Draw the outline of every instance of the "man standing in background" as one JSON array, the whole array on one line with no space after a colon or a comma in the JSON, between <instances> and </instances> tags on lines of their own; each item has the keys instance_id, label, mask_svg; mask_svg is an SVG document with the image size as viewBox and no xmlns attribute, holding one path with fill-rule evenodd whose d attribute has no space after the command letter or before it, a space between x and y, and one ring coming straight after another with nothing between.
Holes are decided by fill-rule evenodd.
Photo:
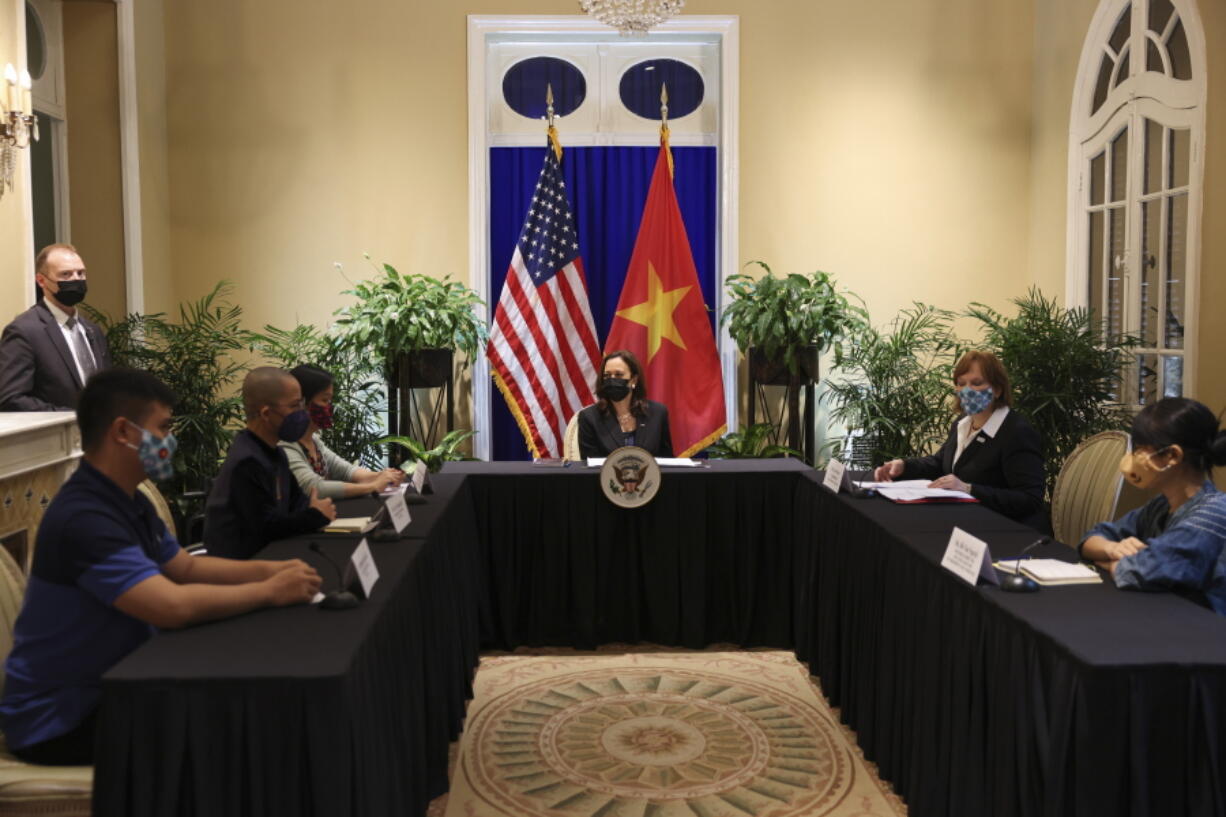
<instances>
[{"instance_id":1,"label":"man standing in background","mask_svg":"<svg viewBox=\"0 0 1226 817\"><path fill-rule=\"evenodd\" d=\"M97 325L80 315L75 306L85 298L87 289L85 265L73 246L66 244L52 244L42 249L36 260L36 280L44 295L44 300L17 316L3 331L0 341L0 411L66 411L75 409L77 396L91 375L112 365L104 333Z\"/></svg>"}]
</instances>

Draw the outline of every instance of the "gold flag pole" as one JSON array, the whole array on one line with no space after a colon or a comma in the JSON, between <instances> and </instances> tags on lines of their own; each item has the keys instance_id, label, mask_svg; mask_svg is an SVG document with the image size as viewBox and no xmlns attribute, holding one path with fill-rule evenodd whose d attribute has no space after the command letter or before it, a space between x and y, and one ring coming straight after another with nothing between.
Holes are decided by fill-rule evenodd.
<instances>
[{"instance_id":1,"label":"gold flag pole","mask_svg":"<svg viewBox=\"0 0 1226 817\"><path fill-rule=\"evenodd\" d=\"M554 98L551 83L547 83L546 96L546 110L547 132L550 144L554 151L557 160L561 161L563 152L555 125L555 119Z\"/></svg>"},{"instance_id":2,"label":"gold flag pole","mask_svg":"<svg viewBox=\"0 0 1226 817\"><path fill-rule=\"evenodd\" d=\"M669 167L670 179L674 177L674 166L669 139L670 133L668 125L668 96L666 83L662 83L661 96L661 126L660 133L661 145L665 150Z\"/></svg>"}]
</instances>

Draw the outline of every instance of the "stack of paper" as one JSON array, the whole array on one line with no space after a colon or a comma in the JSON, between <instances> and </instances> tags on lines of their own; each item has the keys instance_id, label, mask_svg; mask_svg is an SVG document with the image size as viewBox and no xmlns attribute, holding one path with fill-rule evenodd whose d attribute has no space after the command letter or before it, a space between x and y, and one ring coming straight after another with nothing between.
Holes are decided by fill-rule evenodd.
<instances>
[{"instance_id":1,"label":"stack of paper","mask_svg":"<svg viewBox=\"0 0 1226 817\"><path fill-rule=\"evenodd\" d=\"M928 488L932 481L922 480L905 480L890 482L875 482L865 481L856 483L860 488L874 490L880 495L895 502L904 503L927 502L976 502L977 500L966 492Z\"/></svg>"},{"instance_id":2,"label":"stack of paper","mask_svg":"<svg viewBox=\"0 0 1226 817\"><path fill-rule=\"evenodd\" d=\"M1054 559L1023 559L1021 560L1006 560L995 563L997 568L1008 573L1016 573L1020 562L1021 573L1043 586L1081 584L1094 584L1102 582L1102 578L1096 570L1084 564L1066 562Z\"/></svg>"},{"instance_id":3,"label":"stack of paper","mask_svg":"<svg viewBox=\"0 0 1226 817\"><path fill-rule=\"evenodd\" d=\"M661 467L696 467L702 464L700 461L690 458L662 458L656 458L657 465ZM586 466L596 468L603 467L606 458L588 457Z\"/></svg>"}]
</instances>

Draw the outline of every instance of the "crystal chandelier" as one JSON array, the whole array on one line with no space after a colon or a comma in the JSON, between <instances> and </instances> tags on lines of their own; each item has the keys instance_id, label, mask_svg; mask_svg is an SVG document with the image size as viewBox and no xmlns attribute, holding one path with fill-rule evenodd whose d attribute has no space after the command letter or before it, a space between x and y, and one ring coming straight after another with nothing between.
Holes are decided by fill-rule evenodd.
<instances>
[{"instance_id":1,"label":"crystal chandelier","mask_svg":"<svg viewBox=\"0 0 1226 817\"><path fill-rule=\"evenodd\" d=\"M679 12L684 5L684 0L579 0L580 9L606 24L618 28L622 36L641 35L646 34L651 27L660 23Z\"/></svg>"}]
</instances>

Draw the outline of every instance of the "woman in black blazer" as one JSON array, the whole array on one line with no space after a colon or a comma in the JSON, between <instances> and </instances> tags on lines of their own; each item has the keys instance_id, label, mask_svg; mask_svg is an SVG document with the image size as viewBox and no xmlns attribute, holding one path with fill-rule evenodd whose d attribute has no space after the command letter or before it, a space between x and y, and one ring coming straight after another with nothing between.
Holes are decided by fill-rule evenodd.
<instances>
[{"instance_id":1,"label":"woman in black blazer","mask_svg":"<svg viewBox=\"0 0 1226 817\"><path fill-rule=\"evenodd\" d=\"M659 457L673 457L667 408L663 405L646 399L646 385L639 362L630 351L621 350L605 355L594 391L599 399L594 405L584 408L578 415L579 446L582 457L607 457L613 450L629 445L638 446Z\"/></svg>"},{"instance_id":2,"label":"woman in black blazer","mask_svg":"<svg viewBox=\"0 0 1226 817\"><path fill-rule=\"evenodd\" d=\"M1036 528L1047 529L1044 508L1044 465L1039 434L1022 415L1010 409L1011 392L1007 375L998 358L990 352L968 351L958 362L954 370L955 387L964 415L953 424L947 439L936 454L927 457L893 460L876 469L875 478L879 481L902 479L931 479L931 487L968 492L992 510Z\"/></svg>"}]
</instances>

